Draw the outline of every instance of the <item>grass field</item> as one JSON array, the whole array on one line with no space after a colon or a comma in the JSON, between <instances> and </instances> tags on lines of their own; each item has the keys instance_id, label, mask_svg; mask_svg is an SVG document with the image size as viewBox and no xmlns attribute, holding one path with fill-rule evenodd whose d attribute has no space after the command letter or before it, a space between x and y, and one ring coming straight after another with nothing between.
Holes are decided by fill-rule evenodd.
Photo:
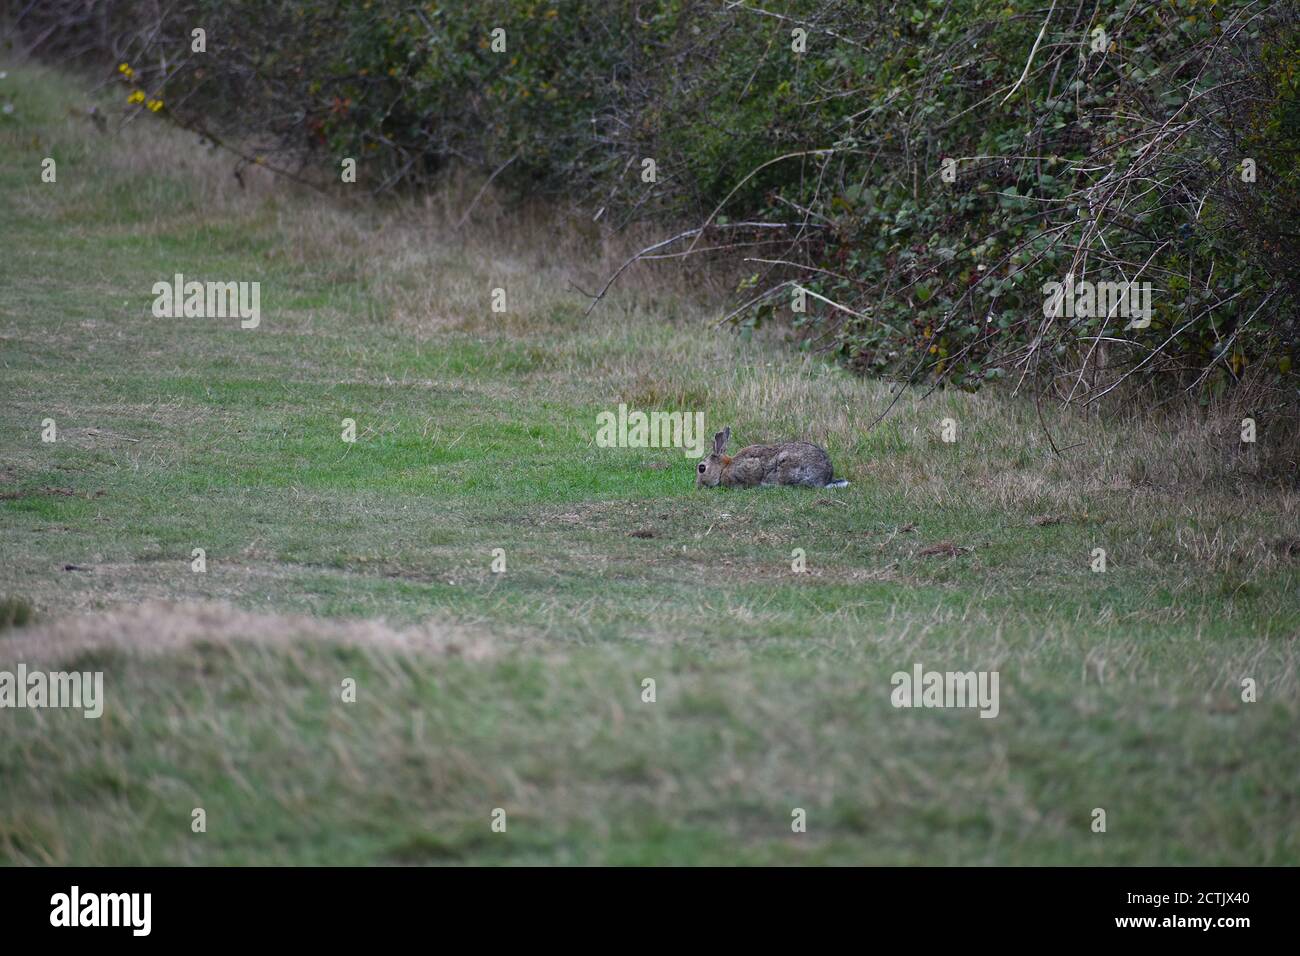
<instances>
[{"instance_id":1,"label":"grass field","mask_svg":"<svg viewBox=\"0 0 1300 956\"><path fill-rule=\"evenodd\" d=\"M703 863L1236 864L1300 862L1300 686L1300 496L1225 410L1153 412L1137 399L1100 413L1041 411L1063 455L1051 455L1033 402L1005 394L909 393L872 429L891 392L760 335L746 341L710 329L711 311L666 271L632 274L589 319L575 286L598 287L620 256L545 210L512 213L489 197L460 233L461 193L387 206L327 199L249 168L240 186L231 164L148 115L101 133L83 115L93 97L70 79L12 63L0 83L0 156L0 595L33 606L35 621L0 631L0 667L103 670L107 703L101 720L61 710L0 710L0 861L12 864ZM628 406L705 411L709 433L729 423L739 444L800 436L826 444L849 489L701 491L681 450L597 447L596 414ZM1001 713L893 708L890 676L920 663L927 669L998 671ZM173 277L261 282L261 321L154 318L152 285ZM491 312L491 289L506 289L508 312ZM39 180L45 156L57 160L57 183ZM791 832L794 807L807 811L807 833ZM957 442L940 440L943 418L956 421ZM1106 810L1106 833L1092 832L1093 808ZM1256 681L1258 702L1242 702L1244 678ZM207 572L192 571L192 549L205 549ZM356 420L356 443L341 440L344 418ZM202 807L208 829L192 833L192 810ZM42 442L43 420L54 419L58 441ZM1091 570L1095 548L1106 549L1107 571Z\"/></svg>"}]
</instances>

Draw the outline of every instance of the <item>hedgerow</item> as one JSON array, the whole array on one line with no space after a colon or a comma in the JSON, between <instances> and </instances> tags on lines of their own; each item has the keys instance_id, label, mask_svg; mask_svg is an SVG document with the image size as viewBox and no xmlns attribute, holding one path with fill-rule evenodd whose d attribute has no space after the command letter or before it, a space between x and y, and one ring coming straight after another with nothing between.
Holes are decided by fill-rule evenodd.
<instances>
[{"instance_id":1,"label":"hedgerow","mask_svg":"<svg viewBox=\"0 0 1300 956\"><path fill-rule=\"evenodd\" d=\"M476 167L519 194L565 197L613 231L637 220L695 225L656 251L733 257L748 268L725 317L743 330L774 321L789 325L803 348L827 350L861 372L967 387L1009 377L1067 400L1094 402L1126 383L1211 397L1248 379L1269 381L1284 401L1295 397L1300 271L1300 26L1295 3L1242 0L1086 0L1082 3L952 0L877 5L837 0L725 3L696 0L447 0L443 2L181 2L165 7L133 0L95 4L56 0L22 12L15 34L42 55L87 57L128 64L141 104L166 103L160 115L219 140L263 143L276 162L318 179L344 156L357 158L371 190L419 189L452 165ZM1094 285L1150 282L1150 312L1137 315L1085 306ZM206 30L206 52L192 52L196 27Z\"/></svg>"}]
</instances>

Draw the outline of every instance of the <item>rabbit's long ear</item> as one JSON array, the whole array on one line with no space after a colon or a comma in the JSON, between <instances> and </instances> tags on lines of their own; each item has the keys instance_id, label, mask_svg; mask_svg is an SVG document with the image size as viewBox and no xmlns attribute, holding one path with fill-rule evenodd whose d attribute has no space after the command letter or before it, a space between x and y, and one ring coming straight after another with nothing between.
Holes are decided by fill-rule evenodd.
<instances>
[{"instance_id":1,"label":"rabbit's long ear","mask_svg":"<svg viewBox=\"0 0 1300 956\"><path fill-rule=\"evenodd\" d=\"M719 455L724 454L725 448L729 440L731 434L731 430L728 425L722 432L715 433L714 438L714 454Z\"/></svg>"}]
</instances>

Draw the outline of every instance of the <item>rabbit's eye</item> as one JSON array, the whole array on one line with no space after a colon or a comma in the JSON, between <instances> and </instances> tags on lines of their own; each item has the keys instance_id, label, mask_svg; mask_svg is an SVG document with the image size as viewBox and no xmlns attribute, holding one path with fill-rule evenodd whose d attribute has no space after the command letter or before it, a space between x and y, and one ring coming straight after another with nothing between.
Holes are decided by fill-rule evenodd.
<instances>
[{"instance_id":1,"label":"rabbit's eye","mask_svg":"<svg viewBox=\"0 0 1300 956\"><path fill-rule=\"evenodd\" d=\"M702 474L706 471L706 464L702 462L697 465L697 471Z\"/></svg>"}]
</instances>

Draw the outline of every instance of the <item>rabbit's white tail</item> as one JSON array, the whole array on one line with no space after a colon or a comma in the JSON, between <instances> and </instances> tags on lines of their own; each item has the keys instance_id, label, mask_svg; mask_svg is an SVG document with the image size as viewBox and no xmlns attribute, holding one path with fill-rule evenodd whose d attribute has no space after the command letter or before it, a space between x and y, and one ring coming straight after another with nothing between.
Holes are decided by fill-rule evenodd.
<instances>
[{"instance_id":1,"label":"rabbit's white tail","mask_svg":"<svg viewBox=\"0 0 1300 956\"><path fill-rule=\"evenodd\" d=\"M827 483L824 487L827 488L841 488L846 487L850 484L848 480L843 478L835 479Z\"/></svg>"}]
</instances>

